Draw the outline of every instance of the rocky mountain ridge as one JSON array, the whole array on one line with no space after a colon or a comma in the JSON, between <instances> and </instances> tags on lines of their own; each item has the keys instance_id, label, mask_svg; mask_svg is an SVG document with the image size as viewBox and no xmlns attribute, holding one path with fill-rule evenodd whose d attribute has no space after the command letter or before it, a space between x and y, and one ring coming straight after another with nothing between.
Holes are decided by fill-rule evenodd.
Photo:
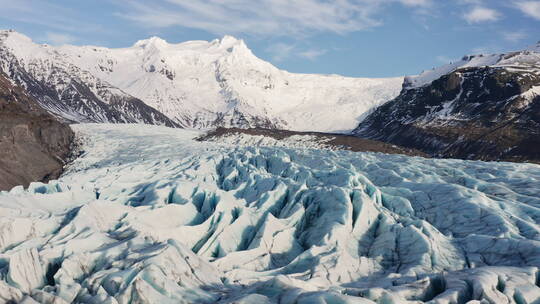
<instances>
[{"instance_id":1,"label":"rocky mountain ridge","mask_svg":"<svg viewBox=\"0 0 540 304\"><path fill-rule=\"evenodd\" d=\"M353 133L358 136L379 140L403 146L418 149L436 156L471 159L490 160L525 161L540 162L540 45L536 45L523 51L492 55L466 56L459 62L448 65L405 79L403 90L397 98L380 107L365 119Z\"/></svg>"}]
</instances>

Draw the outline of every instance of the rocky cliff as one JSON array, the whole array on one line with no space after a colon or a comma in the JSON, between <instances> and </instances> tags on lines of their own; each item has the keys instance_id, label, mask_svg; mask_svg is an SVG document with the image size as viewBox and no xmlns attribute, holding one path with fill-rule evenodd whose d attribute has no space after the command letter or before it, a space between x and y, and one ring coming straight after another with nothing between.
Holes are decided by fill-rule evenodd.
<instances>
[{"instance_id":1,"label":"rocky cliff","mask_svg":"<svg viewBox=\"0 0 540 304\"><path fill-rule=\"evenodd\" d=\"M365 119L354 132L356 135L421 150L435 156L468 159L540 162L540 54L537 47L524 51L505 54L462 58L461 65L442 67L405 80L403 91L397 98L382 106Z\"/></svg>"},{"instance_id":2,"label":"rocky cliff","mask_svg":"<svg viewBox=\"0 0 540 304\"><path fill-rule=\"evenodd\" d=\"M14 85L6 78L4 74L0 74L0 190L7 190L16 185L27 185L32 181L46 181L56 177L61 173L65 161L69 154L74 135L70 127L46 112L29 96L21 88Z\"/></svg>"}]
</instances>

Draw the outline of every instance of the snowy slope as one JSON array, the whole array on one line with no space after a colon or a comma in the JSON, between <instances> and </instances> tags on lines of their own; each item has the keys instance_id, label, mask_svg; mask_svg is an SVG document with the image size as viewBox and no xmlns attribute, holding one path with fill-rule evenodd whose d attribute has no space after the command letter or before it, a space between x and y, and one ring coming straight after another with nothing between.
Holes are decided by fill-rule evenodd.
<instances>
[{"instance_id":1,"label":"snowy slope","mask_svg":"<svg viewBox=\"0 0 540 304\"><path fill-rule=\"evenodd\" d=\"M171 44L157 37L139 41L131 47L118 49L89 46L70 46L54 47L35 44L21 34L10 32L4 44L13 50L13 55L25 61L48 60L57 65L68 65L76 67L100 81L110 84L112 88L138 98L183 126L201 128L220 126L281 128L302 131L350 131L375 107L398 96L404 78L377 79L351 78L334 75L316 75L294 74L283 71L256 57L241 40L228 36L212 41L193 41L176 44ZM47 66L40 66L44 73L49 73Z\"/></svg>"},{"instance_id":2,"label":"snowy slope","mask_svg":"<svg viewBox=\"0 0 540 304\"><path fill-rule=\"evenodd\" d=\"M0 302L47 303L378 303L467 303L534 303L540 299L539 275L540 259L540 167L536 165L424 159L380 154L273 147L238 147L193 141L199 132L139 125L74 125L75 130L84 137L84 153L69 168L60 180L46 185L35 183L26 191L20 188L0 194Z\"/></svg>"},{"instance_id":3,"label":"snowy slope","mask_svg":"<svg viewBox=\"0 0 540 304\"><path fill-rule=\"evenodd\" d=\"M418 75L410 76L405 77L404 88L411 89L422 87L427 85L443 76L455 71L459 69L487 67L498 68L504 68L512 70L525 71L538 70L540 67L540 43L521 51L499 54L482 54L478 55L464 56L461 60L429 70L425 71Z\"/></svg>"},{"instance_id":4,"label":"snowy slope","mask_svg":"<svg viewBox=\"0 0 540 304\"><path fill-rule=\"evenodd\" d=\"M140 100L130 95L72 64L64 60L63 56L53 48L47 45L36 45L29 38L14 31L0 31L0 71L4 72L13 82L23 88L39 102L41 106L53 114L69 121L84 122L142 123L171 126L178 126L173 121Z\"/></svg>"},{"instance_id":5,"label":"snowy slope","mask_svg":"<svg viewBox=\"0 0 540 304\"><path fill-rule=\"evenodd\" d=\"M404 88L398 97L379 107L361 122L353 132L360 137L374 139L406 147L418 149L424 152L442 157L488 160L499 160L540 162L540 44L519 51L502 54L488 55L465 56L461 61L424 72L417 76L405 77Z\"/></svg>"}]
</instances>

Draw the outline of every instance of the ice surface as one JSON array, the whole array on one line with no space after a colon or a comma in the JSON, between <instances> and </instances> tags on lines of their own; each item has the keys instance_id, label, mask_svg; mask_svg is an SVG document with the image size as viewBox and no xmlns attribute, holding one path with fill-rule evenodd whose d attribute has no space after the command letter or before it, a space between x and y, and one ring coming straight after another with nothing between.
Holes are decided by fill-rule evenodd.
<instances>
[{"instance_id":1,"label":"ice surface","mask_svg":"<svg viewBox=\"0 0 540 304\"><path fill-rule=\"evenodd\" d=\"M342 150L346 150L346 147L341 147L329 144L327 143L335 138L333 137L322 138L312 135L294 135L281 139L276 139L268 136L260 135L255 135L240 133L233 133L210 140L210 141L217 142L223 145L242 146L263 146L291 148L308 149Z\"/></svg>"},{"instance_id":2,"label":"ice surface","mask_svg":"<svg viewBox=\"0 0 540 304\"><path fill-rule=\"evenodd\" d=\"M84 140L82 154L59 180L48 184L34 183L26 190L19 187L0 193L0 302L31 303L419 303L537 303L540 299L540 167L536 165L428 159L395 155L278 147L261 147L200 142L193 140L200 132L136 125L102 125L82 124L72 126Z\"/></svg>"}]
</instances>

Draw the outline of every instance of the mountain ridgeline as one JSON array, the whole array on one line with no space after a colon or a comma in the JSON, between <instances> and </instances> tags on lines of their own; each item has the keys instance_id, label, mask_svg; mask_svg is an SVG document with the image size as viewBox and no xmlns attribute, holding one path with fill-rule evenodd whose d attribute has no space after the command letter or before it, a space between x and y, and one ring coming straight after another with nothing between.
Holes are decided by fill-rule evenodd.
<instances>
[{"instance_id":1,"label":"mountain ridgeline","mask_svg":"<svg viewBox=\"0 0 540 304\"><path fill-rule=\"evenodd\" d=\"M159 112L138 99L125 93L109 84L63 59L63 55L47 45L35 45L27 38L15 32L9 31L0 32L0 62L1 70L18 85L24 88L42 107L58 117L71 122L101 122L124 123L142 123L164 125L176 128L178 125Z\"/></svg>"},{"instance_id":2,"label":"mountain ridgeline","mask_svg":"<svg viewBox=\"0 0 540 304\"><path fill-rule=\"evenodd\" d=\"M117 49L89 46L52 46L34 43L30 38L13 31L0 31L0 67L9 77L28 90L47 110L71 121L84 122L141 123L195 128L230 127L250 128L256 127L325 132L349 131L355 128L361 118L370 111L398 95L403 81L402 77L383 79L351 78L334 75L319 75L295 74L280 70L269 63L257 58L242 41L230 36L215 41L192 41L176 44L169 43L157 37L139 41L130 47ZM336 118L335 112L343 113L343 117Z\"/></svg>"},{"instance_id":3,"label":"mountain ridgeline","mask_svg":"<svg viewBox=\"0 0 540 304\"><path fill-rule=\"evenodd\" d=\"M418 149L435 156L466 159L540 162L540 60L539 45L523 51L496 55L465 57L459 62L426 72L418 76L406 78L402 91L398 97L380 107L365 119L353 132L357 136L370 138L406 147Z\"/></svg>"},{"instance_id":4,"label":"mountain ridgeline","mask_svg":"<svg viewBox=\"0 0 540 304\"><path fill-rule=\"evenodd\" d=\"M467 56L456 62L427 71L415 76L380 79L342 77L337 75L294 74L279 69L255 56L242 40L229 36L211 41L190 41L174 45L156 37L138 41L132 47L113 49L91 46L52 46L34 43L30 38L13 31L0 31L0 70L15 84L21 87L45 110L64 121L75 122L138 123L201 129L222 127L260 130L285 130L301 132L345 133L421 151L435 157L472 159L540 162L540 44L514 53Z\"/></svg>"}]
</instances>

